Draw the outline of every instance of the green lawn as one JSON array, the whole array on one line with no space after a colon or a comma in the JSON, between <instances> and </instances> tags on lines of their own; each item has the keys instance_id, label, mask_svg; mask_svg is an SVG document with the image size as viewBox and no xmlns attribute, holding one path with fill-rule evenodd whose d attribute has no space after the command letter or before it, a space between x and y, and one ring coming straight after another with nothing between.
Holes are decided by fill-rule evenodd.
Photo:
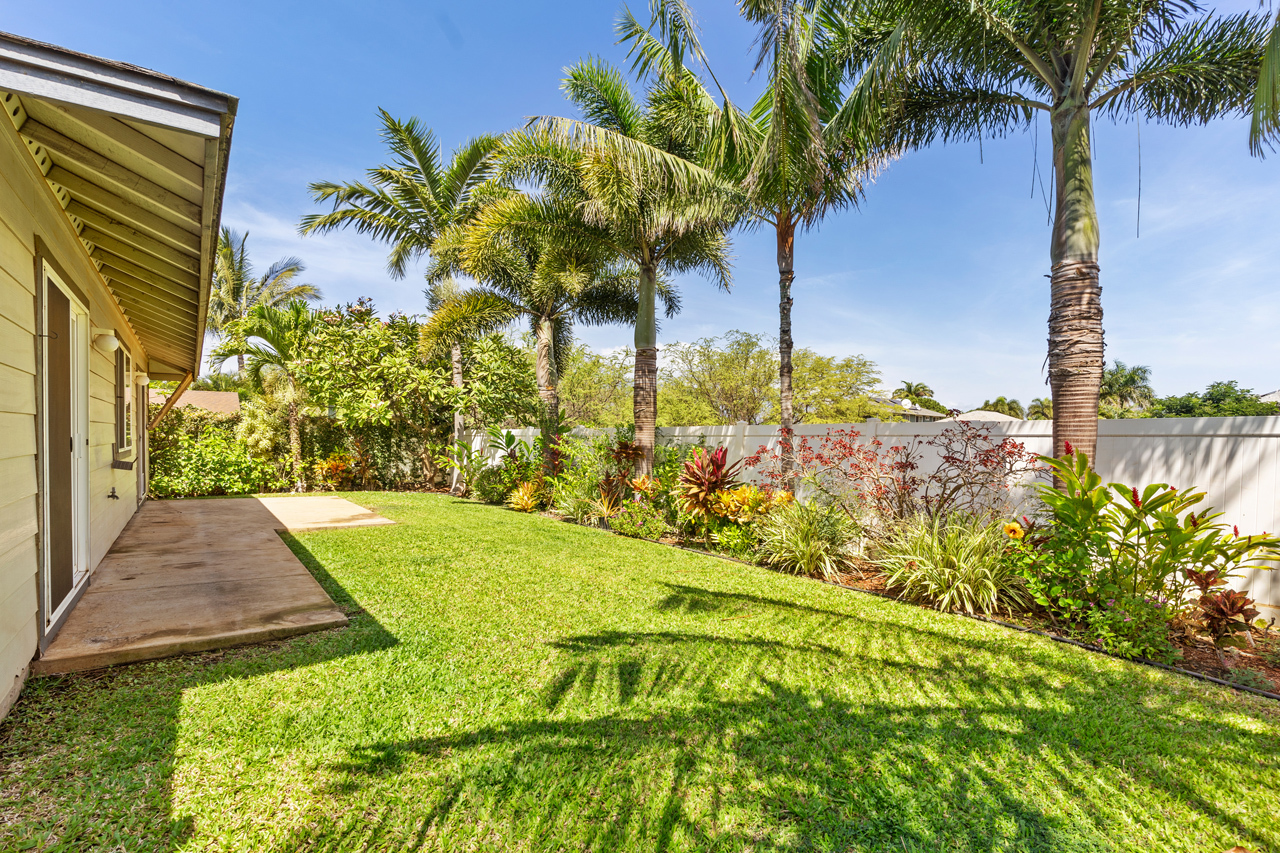
<instances>
[{"instance_id":1,"label":"green lawn","mask_svg":"<svg viewBox=\"0 0 1280 853\"><path fill-rule=\"evenodd\" d=\"M1280 705L970 620L941 615L800 579L440 495L376 494L352 496L401 525L300 535L289 543L353 617L350 628L262 647L127 667L92 675L32 681L0 734L0 850L235 850L239 851L470 850L1047 850L1221 851L1234 845L1280 852Z\"/></svg>"}]
</instances>

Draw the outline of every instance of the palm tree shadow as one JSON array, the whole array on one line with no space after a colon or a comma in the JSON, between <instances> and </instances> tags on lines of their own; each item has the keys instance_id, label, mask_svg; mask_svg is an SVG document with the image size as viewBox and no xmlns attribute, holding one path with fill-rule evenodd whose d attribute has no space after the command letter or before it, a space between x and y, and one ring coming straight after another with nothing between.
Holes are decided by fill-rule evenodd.
<instances>
[{"instance_id":1,"label":"palm tree shadow","mask_svg":"<svg viewBox=\"0 0 1280 853\"><path fill-rule=\"evenodd\" d=\"M1039 655L1018 676L995 679L981 657L1009 655L1004 642L969 636L931 660L917 651L939 634L907 624L876 622L893 646L861 672L866 690L857 701L835 686L776 675L798 652L814 664L849 659L839 648L704 633L614 630L551 640L558 659L540 694L519 718L456 732L354 745L327 770L335 808L355 814L399 789L398 776L440 778L430 799L383 821L379 843L398 850L434 849L444 837L461 847L475 842L468 827L498 820L504 837L529 843L557 826L556 842L584 850L669 849L725 850L862 849L1069 850L1110 849L1117 824L1137 825L1157 839L1170 831L1163 803L1180 801L1251 847L1276 843L1270 822L1207 797L1194 770L1213 764L1229 779L1251 779L1236 800L1264 801L1266 781L1258 778L1257 756L1271 754L1269 735L1212 715L1183 734L1172 753L1168 744L1134 744L1107 727L1107 714L1141 715L1150 730L1187 724L1182 706L1144 698L1123 672L1094 673L1089 681L1059 657ZM744 603L791 613L797 605L761 597L670 585L682 612L705 615L709 627ZM330 817L300 822L288 844L299 849L339 850L351 827ZM1229 740L1202 736L1225 724L1233 727ZM1121 787L1138 790L1119 802L1113 792ZM671 610L669 595L654 606Z\"/></svg>"}]
</instances>

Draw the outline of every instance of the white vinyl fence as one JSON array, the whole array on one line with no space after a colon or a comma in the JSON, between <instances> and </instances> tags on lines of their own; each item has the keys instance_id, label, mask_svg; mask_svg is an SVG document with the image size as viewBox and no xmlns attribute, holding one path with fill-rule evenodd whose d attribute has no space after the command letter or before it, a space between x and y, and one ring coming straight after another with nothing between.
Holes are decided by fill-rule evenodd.
<instances>
[{"instance_id":1,"label":"white vinyl fence","mask_svg":"<svg viewBox=\"0 0 1280 853\"><path fill-rule=\"evenodd\" d=\"M1100 421L1096 469L1104 480L1142 487L1151 483L1166 483L1179 489L1194 486L1207 493L1206 504L1224 513L1222 522L1238 526L1242 534L1280 531L1280 417L1261 417L1136 419ZM659 442L692 444L704 439L708 447L725 446L732 462L754 453L763 445L777 445L777 426L739 424L734 425L659 428ZM857 424L797 426L796 436L818 437L838 428L860 432L860 442L879 438L886 446L927 441L943 432L949 423L886 423L875 420ZM1051 423L1047 421L982 422L996 440L1007 436L1021 442L1034 454L1051 453ZM1280 571L1254 570L1238 583L1275 616L1280 616ZM920 469L925 476L938 462L930 447L921 446ZM487 449L488 439L483 433L468 436L475 450ZM532 444L537 429L513 430L516 437ZM600 431L575 429L573 435L594 435Z\"/></svg>"}]
</instances>

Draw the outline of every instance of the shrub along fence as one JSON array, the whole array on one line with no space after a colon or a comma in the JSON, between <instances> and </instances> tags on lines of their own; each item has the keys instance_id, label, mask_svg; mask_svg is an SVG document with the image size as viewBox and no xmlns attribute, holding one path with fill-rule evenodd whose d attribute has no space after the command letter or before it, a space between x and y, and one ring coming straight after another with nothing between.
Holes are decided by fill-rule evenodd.
<instances>
[{"instance_id":1,"label":"shrub along fence","mask_svg":"<svg viewBox=\"0 0 1280 853\"><path fill-rule=\"evenodd\" d=\"M1206 493L1205 503L1223 513L1222 521L1248 534L1280 531L1280 417L1251 417L1100 420L1097 457L1093 466L1104 481L1136 484L1165 483L1178 488L1195 487ZM939 450L925 443L941 435L950 423L886 423L873 419L857 424L800 425L795 428L796 437L815 439L839 429L857 431L861 442L881 441L885 446L910 445L917 448L921 474L927 474L939 466ZM725 447L731 463L749 457L762 446L775 447L779 439L777 426L740 424L658 428L659 441L672 444L699 444ZM1029 453L1046 454L1052 452L1052 426L1050 421L981 422L996 440L1007 437L1024 444ZM1248 589L1268 617L1280 615L1280 571L1249 570L1233 586ZM473 432L465 437L472 447L496 462L499 452L488 448L488 435ZM516 438L532 443L539 431L533 428L512 430ZM599 435L602 431L577 428L572 435Z\"/></svg>"}]
</instances>

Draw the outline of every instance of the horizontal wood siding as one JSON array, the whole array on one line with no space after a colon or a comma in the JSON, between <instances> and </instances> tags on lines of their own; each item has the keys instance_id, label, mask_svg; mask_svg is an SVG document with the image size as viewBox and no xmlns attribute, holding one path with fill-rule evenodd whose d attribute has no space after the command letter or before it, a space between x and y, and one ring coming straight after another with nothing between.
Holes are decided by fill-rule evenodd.
<instances>
[{"instance_id":1,"label":"horizontal wood siding","mask_svg":"<svg viewBox=\"0 0 1280 853\"><path fill-rule=\"evenodd\" d=\"M146 364L142 348L10 122L0 120L0 706L37 650L38 512L37 488L35 259L37 235L73 285L89 298L90 325L112 330L140 364ZM90 348L90 566L95 568L137 508L137 473L113 468L115 405L114 358ZM113 487L118 500L108 497Z\"/></svg>"}]
</instances>

